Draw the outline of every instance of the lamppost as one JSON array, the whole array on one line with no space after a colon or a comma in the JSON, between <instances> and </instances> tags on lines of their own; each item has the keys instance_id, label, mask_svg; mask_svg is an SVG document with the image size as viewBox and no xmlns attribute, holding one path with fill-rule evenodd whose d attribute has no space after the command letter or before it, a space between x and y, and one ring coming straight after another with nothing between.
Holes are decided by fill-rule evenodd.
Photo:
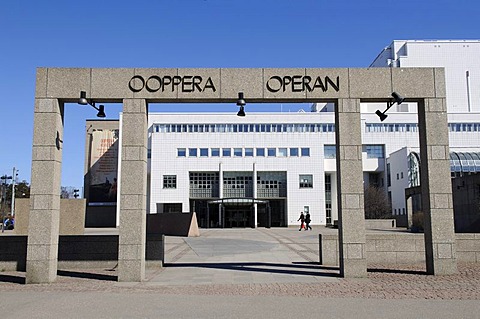
<instances>
[{"instance_id":1,"label":"lamppost","mask_svg":"<svg viewBox=\"0 0 480 319\"><path fill-rule=\"evenodd\" d=\"M15 212L14 209L15 203L15 192L16 178L18 175L18 171L20 171L15 169L17 168L13 167L12 182L12 192L11 209L11 213L12 219L15 215L14 216Z\"/></svg>"}]
</instances>

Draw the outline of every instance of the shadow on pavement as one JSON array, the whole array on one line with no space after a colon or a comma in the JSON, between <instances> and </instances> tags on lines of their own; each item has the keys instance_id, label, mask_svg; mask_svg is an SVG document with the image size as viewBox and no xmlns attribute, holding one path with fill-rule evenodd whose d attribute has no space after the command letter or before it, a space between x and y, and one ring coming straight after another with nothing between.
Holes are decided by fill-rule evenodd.
<instances>
[{"instance_id":1,"label":"shadow on pavement","mask_svg":"<svg viewBox=\"0 0 480 319\"><path fill-rule=\"evenodd\" d=\"M421 275L428 275L426 271L416 270L412 270L392 269L387 269L371 268L367 268L367 272L376 273L383 273L398 274L402 274Z\"/></svg>"},{"instance_id":2,"label":"shadow on pavement","mask_svg":"<svg viewBox=\"0 0 480 319\"><path fill-rule=\"evenodd\" d=\"M299 264L289 264L271 263L255 262L251 263L247 262L234 263L230 262L224 263L165 263L163 267L174 268L199 268L216 269L253 272L282 274L299 275L312 276L335 277L340 277L339 271L339 267L327 267L319 265L315 265L315 263ZM335 271L334 273L330 271Z\"/></svg>"},{"instance_id":3,"label":"shadow on pavement","mask_svg":"<svg viewBox=\"0 0 480 319\"><path fill-rule=\"evenodd\" d=\"M26 278L24 277L12 275L0 275L0 282L6 282L20 284L26 284Z\"/></svg>"},{"instance_id":4,"label":"shadow on pavement","mask_svg":"<svg viewBox=\"0 0 480 319\"><path fill-rule=\"evenodd\" d=\"M118 281L118 277L113 275L109 275L92 273L73 271L57 270L57 275L61 276L77 278L92 279L106 281Z\"/></svg>"},{"instance_id":5,"label":"shadow on pavement","mask_svg":"<svg viewBox=\"0 0 480 319\"><path fill-rule=\"evenodd\" d=\"M291 263L298 266L299 267L303 267L300 265L316 265L316 269L330 270L335 271L339 271L339 267L337 266L325 266L321 265L317 262L293 262ZM287 264L286 266L288 266Z\"/></svg>"}]
</instances>

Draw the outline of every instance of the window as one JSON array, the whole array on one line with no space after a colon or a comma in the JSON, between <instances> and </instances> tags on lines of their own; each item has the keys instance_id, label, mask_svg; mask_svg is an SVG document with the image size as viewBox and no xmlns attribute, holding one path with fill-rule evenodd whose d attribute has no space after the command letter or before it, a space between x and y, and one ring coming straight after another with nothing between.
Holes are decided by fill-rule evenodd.
<instances>
[{"instance_id":1,"label":"window","mask_svg":"<svg viewBox=\"0 0 480 319\"><path fill-rule=\"evenodd\" d=\"M399 105L397 105L397 112L408 112L409 110L409 105L407 103L403 103Z\"/></svg>"},{"instance_id":2,"label":"window","mask_svg":"<svg viewBox=\"0 0 480 319\"><path fill-rule=\"evenodd\" d=\"M265 149L263 148L256 148L256 156L260 157L264 157L265 155Z\"/></svg>"},{"instance_id":3,"label":"window","mask_svg":"<svg viewBox=\"0 0 480 319\"><path fill-rule=\"evenodd\" d=\"M211 151L211 156L214 157L219 157L220 155L220 149L218 148L212 148Z\"/></svg>"},{"instance_id":4,"label":"window","mask_svg":"<svg viewBox=\"0 0 480 319\"><path fill-rule=\"evenodd\" d=\"M299 178L299 187L302 188L313 188L313 175L300 175Z\"/></svg>"},{"instance_id":5,"label":"window","mask_svg":"<svg viewBox=\"0 0 480 319\"><path fill-rule=\"evenodd\" d=\"M219 187L219 172L190 172L189 175L190 190L189 191L191 198L205 198L218 197Z\"/></svg>"},{"instance_id":6,"label":"window","mask_svg":"<svg viewBox=\"0 0 480 319\"><path fill-rule=\"evenodd\" d=\"M186 157L186 149L184 148L178 148L177 151L177 156L180 157Z\"/></svg>"},{"instance_id":7,"label":"window","mask_svg":"<svg viewBox=\"0 0 480 319\"><path fill-rule=\"evenodd\" d=\"M363 148L363 152L366 152L367 154L367 158L384 158L384 145L364 145Z\"/></svg>"},{"instance_id":8,"label":"window","mask_svg":"<svg viewBox=\"0 0 480 319\"><path fill-rule=\"evenodd\" d=\"M287 148L279 148L278 151L278 155L281 157L286 157L288 153L287 152Z\"/></svg>"},{"instance_id":9,"label":"window","mask_svg":"<svg viewBox=\"0 0 480 319\"><path fill-rule=\"evenodd\" d=\"M164 203L163 206L163 213L181 213L182 211L182 203Z\"/></svg>"},{"instance_id":10,"label":"window","mask_svg":"<svg viewBox=\"0 0 480 319\"><path fill-rule=\"evenodd\" d=\"M245 156L248 157L253 157L254 154L253 149L254 148L245 148Z\"/></svg>"},{"instance_id":11,"label":"window","mask_svg":"<svg viewBox=\"0 0 480 319\"><path fill-rule=\"evenodd\" d=\"M223 148L222 151L222 156L225 157L230 157L231 155L231 149L229 148Z\"/></svg>"},{"instance_id":12,"label":"window","mask_svg":"<svg viewBox=\"0 0 480 319\"><path fill-rule=\"evenodd\" d=\"M335 159L336 157L336 145L324 145L324 158L327 159Z\"/></svg>"},{"instance_id":13,"label":"window","mask_svg":"<svg viewBox=\"0 0 480 319\"><path fill-rule=\"evenodd\" d=\"M197 157L197 149L195 148L189 148L189 157Z\"/></svg>"},{"instance_id":14,"label":"window","mask_svg":"<svg viewBox=\"0 0 480 319\"><path fill-rule=\"evenodd\" d=\"M325 200L326 218L326 222L328 225L332 224L332 207L331 188L331 175L327 174L325 174Z\"/></svg>"},{"instance_id":15,"label":"window","mask_svg":"<svg viewBox=\"0 0 480 319\"><path fill-rule=\"evenodd\" d=\"M268 156L271 157L275 157L276 155L276 149L274 148L268 148L267 151Z\"/></svg>"},{"instance_id":16,"label":"window","mask_svg":"<svg viewBox=\"0 0 480 319\"><path fill-rule=\"evenodd\" d=\"M208 148L200 148L200 157L208 157Z\"/></svg>"},{"instance_id":17,"label":"window","mask_svg":"<svg viewBox=\"0 0 480 319\"><path fill-rule=\"evenodd\" d=\"M293 157L298 157L299 155L299 153L298 148L290 148L290 156Z\"/></svg>"},{"instance_id":18,"label":"window","mask_svg":"<svg viewBox=\"0 0 480 319\"><path fill-rule=\"evenodd\" d=\"M176 175L164 175L163 178L163 188L166 189L173 189L177 188L177 179Z\"/></svg>"},{"instance_id":19,"label":"window","mask_svg":"<svg viewBox=\"0 0 480 319\"><path fill-rule=\"evenodd\" d=\"M243 153L243 152L242 148L234 148L234 156L237 157L242 157Z\"/></svg>"},{"instance_id":20,"label":"window","mask_svg":"<svg viewBox=\"0 0 480 319\"><path fill-rule=\"evenodd\" d=\"M390 167L390 163L387 163L387 187L390 187L391 185L391 178Z\"/></svg>"},{"instance_id":21,"label":"window","mask_svg":"<svg viewBox=\"0 0 480 319\"><path fill-rule=\"evenodd\" d=\"M307 157L310 156L310 148L301 148L301 156Z\"/></svg>"}]
</instances>

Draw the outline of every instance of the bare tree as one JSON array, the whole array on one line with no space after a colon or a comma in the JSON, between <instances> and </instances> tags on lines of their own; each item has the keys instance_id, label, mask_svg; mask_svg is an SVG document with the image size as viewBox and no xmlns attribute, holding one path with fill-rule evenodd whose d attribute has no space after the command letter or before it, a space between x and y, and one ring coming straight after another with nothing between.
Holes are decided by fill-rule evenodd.
<instances>
[{"instance_id":1,"label":"bare tree","mask_svg":"<svg viewBox=\"0 0 480 319\"><path fill-rule=\"evenodd\" d=\"M62 185L61 190L60 198L65 199L73 198L74 196L74 190L75 188L70 186L68 187L63 186Z\"/></svg>"},{"instance_id":2,"label":"bare tree","mask_svg":"<svg viewBox=\"0 0 480 319\"><path fill-rule=\"evenodd\" d=\"M391 218L391 206L388 197L383 189L378 188L373 186L368 186L364 193L364 199L365 219L378 219Z\"/></svg>"}]
</instances>

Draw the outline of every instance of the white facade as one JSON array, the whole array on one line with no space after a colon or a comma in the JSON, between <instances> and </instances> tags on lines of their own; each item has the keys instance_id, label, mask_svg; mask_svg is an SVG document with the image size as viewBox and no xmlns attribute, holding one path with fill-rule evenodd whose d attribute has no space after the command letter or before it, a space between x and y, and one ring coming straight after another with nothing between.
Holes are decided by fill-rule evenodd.
<instances>
[{"instance_id":1,"label":"white facade","mask_svg":"<svg viewBox=\"0 0 480 319\"><path fill-rule=\"evenodd\" d=\"M371 67L445 67L447 105L449 113L457 113L480 112L480 40L434 40L430 41L410 40L395 40L378 55L371 65Z\"/></svg>"},{"instance_id":2,"label":"white facade","mask_svg":"<svg viewBox=\"0 0 480 319\"><path fill-rule=\"evenodd\" d=\"M323 142L334 144L333 118L331 114L313 113L276 113L260 114L250 113L242 119L233 114L170 114L158 113L149 115L151 158L149 167L150 183L150 213L157 213L157 204L172 203L181 203L183 212L193 210L190 206L190 172L219 172L220 184L218 198L228 198L226 187L230 185L223 182L229 172L242 172L253 177L265 172L284 172L286 176L286 212L285 221L288 225L295 224L301 211L307 206L312 216L312 224L325 224L324 177ZM313 179L313 188L300 188L300 175L311 175ZM176 176L176 188L164 188L164 175ZM253 183L253 197L259 199L258 188L263 186ZM223 149L230 149L231 155L223 155ZM264 149L264 156L257 154L257 149ZM184 157L178 153L182 148L186 153ZM181 130L190 132L173 132L177 127ZM221 153L217 156L213 154L216 149ZM196 156L189 152L196 149ZM311 126L318 123L325 126ZM309 153L302 156L302 150ZM275 154L268 154L269 150Z\"/></svg>"},{"instance_id":3,"label":"white facade","mask_svg":"<svg viewBox=\"0 0 480 319\"><path fill-rule=\"evenodd\" d=\"M434 40L430 41L412 40L396 40L383 50L372 63L370 67L445 67L446 97L448 113L450 152L478 152L480 148L480 58L480 40ZM391 172L391 185L388 189L391 195L392 203L392 213L401 214L405 211L405 198L403 190L410 185L405 177L408 173L407 157L412 149L418 152L418 137L413 140L401 142L390 148L389 153L399 150L388 159ZM416 111L410 108L407 112L412 113L404 116L412 116L412 120L416 121ZM385 122L398 122L398 118L389 116ZM399 139L403 139L403 135L399 135ZM400 150L401 146L408 147ZM393 114L389 110L388 114Z\"/></svg>"},{"instance_id":4,"label":"white facade","mask_svg":"<svg viewBox=\"0 0 480 319\"><path fill-rule=\"evenodd\" d=\"M211 202L217 199L231 198L231 187L251 187L251 191L245 198L283 202L280 226L297 225L298 214L308 208L314 225L325 225L338 219L336 196L336 176L334 118L334 104L318 104L312 106L312 112L286 113L249 113L244 117L238 117L234 114L186 113L149 113L149 213L159 213L170 209L186 211L197 211L202 210L192 198L192 173L199 179L218 178L218 191L202 199ZM378 55L370 67L445 67L450 146L451 151L463 152L480 150L480 57L480 41L395 41ZM401 215L406 213L404 189L408 186L408 156L411 149L419 149L417 105L413 103L403 103L388 110L386 120L382 123L374 111L386 109L385 103L361 103L364 185L372 185L384 188L391 198L393 214ZM283 195L270 197L262 195L263 179L268 175L273 180L280 178L285 183L286 191ZM210 222L209 227L221 227L221 208L209 212L209 216L218 216L215 223ZM300 177L312 178L312 187L301 187ZM254 225L260 225L259 208L254 204ZM223 149L231 149L231 155L222 155ZM301 149L308 150L308 156L301 156ZM235 183L238 178L245 182L244 186ZM264 149L265 155L257 154L257 149ZM275 150L275 155L269 157L268 150ZM331 193L327 192L325 187L331 187ZM387 161L390 175L387 174Z\"/></svg>"},{"instance_id":5,"label":"white facade","mask_svg":"<svg viewBox=\"0 0 480 319\"><path fill-rule=\"evenodd\" d=\"M246 172L256 177L263 172L284 172L286 177L286 226L297 224L298 215L307 207L311 214L313 225L331 223L338 218L336 198L336 178L334 122L334 112L296 113L250 113L242 119L233 114L181 114L149 113L150 140L149 191L149 213L161 212L163 204L181 203L181 210L186 211L195 210L190 201L190 172L220 172L220 191L217 198L227 198L224 181L225 172ZM363 162L366 183L373 183L380 187L385 187L385 156L390 149L398 149L406 143L418 143L415 124L407 117L403 119L404 123L398 127L405 129L409 125L408 132L388 132L389 125L381 124L375 115L362 114L363 136L364 145ZM313 188L300 188L300 178L303 174L313 178ZM175 176L176 183L175 188L165 184L165 176ZM325 178L326 174L331 184L331 197L325 193ZM254 183L253 198L262 199L257 189L262 185ZM225 157L221 152L225 148L231 150L231 154ZM256 153L259 148L265 150L265 156L260 156ZM275 156L268 156L268 149L275 149ZM212 156L214 148L220 151L219 156ZM308 150L308 156L301 156L302 149ZM375 130L370 127L371 124L380 125ZM252 150L254 155L247 155L247 149ZM241 154L235 155L235 149L241 150ZM298 155L292 154L292 149L297 149ZM195 150L196 154L190 154L191 150ZM201 155L202 149L206 156ZM214 133L212 126L216 126ZM326 195L330 200L326 202ZM331 210L331 215L326 213Z\"/></svg>"}]
</instances>

